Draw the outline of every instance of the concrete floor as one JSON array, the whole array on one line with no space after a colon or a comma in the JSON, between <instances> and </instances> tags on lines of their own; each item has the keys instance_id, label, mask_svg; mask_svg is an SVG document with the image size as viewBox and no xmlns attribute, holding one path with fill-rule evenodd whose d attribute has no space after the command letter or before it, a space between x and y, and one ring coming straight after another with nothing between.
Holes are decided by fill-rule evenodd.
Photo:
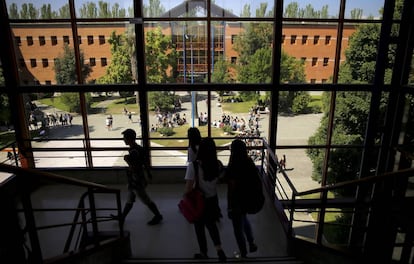
<instances>
[{"instance_id":1,"label":"concrete floor","mask_svg":"<svg viewBox=\"0 0 414 264\"><path fill-rule=\"evenodd\" d=\"M148 187L149 193L158 206L164 217L163 223L155 226L149 226L145 223L152 218L151 212L141 203L137 201L127 218L125 224L125 229L131 233L131 239L132 257L139 258L192 258L193 254L198 252L198 246L193 226L186 221L179 211L177 205L185 185L177 184L153 184ZM258 251L248 255L253 258L272 257L283 257L289 255L288 250L287 240L277 215L271 204L270 199L267 199L264 209L256 215L249 215L258 247ZM50 185L41 188L33 194L33 208L40 208L65 208L76 207L80 196L85 190L77 187ZM233 252L238 251L236 242L234 237L231 223L226 214L226 185L219 185L219 191L220 205L224 216L218 225L221 235L223 248L228 257L233 257ZM47 241L41 243L44 258L52 257L63 252L63 245L66 240L68 227L39 231L40 241ZM42 212L36 215L36 223L39 226L73 221L73 212L56 212L46 213ZM113 207L115 204L113 195L100 195L97 199L97 207ZM117 231L117 224L113 222L105 222L99 226L99 231ZM216 254L210 238L207 234L210 257L217 258ZM126 186L112 186L122 190L121 198L124 203L126 198Z\"/></svg>"}]
</instances>

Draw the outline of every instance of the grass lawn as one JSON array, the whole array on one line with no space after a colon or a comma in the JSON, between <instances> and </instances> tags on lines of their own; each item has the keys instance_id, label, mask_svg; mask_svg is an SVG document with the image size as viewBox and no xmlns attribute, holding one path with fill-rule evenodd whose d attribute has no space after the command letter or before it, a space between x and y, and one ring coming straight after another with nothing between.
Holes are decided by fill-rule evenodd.
<instances>
[{"instance_id":1,"label":"grass lawn","mask_svg":"<svg viewBox=\"0 0 414 264\"><path fill-rule=\"evenodd\" d=\"M226 103L222 103L222 108L224 113L228 114L237 113L248 113L251 107L255 105L256 105L256 101L248 101L244 102Z\"/></svg>"},{"instance_id":2,"label":"grass lawn","mask_svg":"<svg viewBox=\"0 0 414 264\"><path fill-rule=\"evenodd\" d=\"M55 97L57 98L44 98L36 100L38 101L45 105L53 106L53 107L61 110L65 112L69 112L69 107L61 102L60 97Z\"/></svg>"},{"instance_id":3,"label":"grass lawn","mask_svg":"<svg viewBox=\"0 0 414 264\"><path fill-rule=\"evenodd\" d=\"M139 114L139 108L135 97L131 97L126 100L123 98L116 99L111 102L106 108L106 113L109 114L118 114L123 113L123 112L124 107L129 111L136 114ZM94 105L91 106L94 107Z\"/></svg>"}]
</instances>

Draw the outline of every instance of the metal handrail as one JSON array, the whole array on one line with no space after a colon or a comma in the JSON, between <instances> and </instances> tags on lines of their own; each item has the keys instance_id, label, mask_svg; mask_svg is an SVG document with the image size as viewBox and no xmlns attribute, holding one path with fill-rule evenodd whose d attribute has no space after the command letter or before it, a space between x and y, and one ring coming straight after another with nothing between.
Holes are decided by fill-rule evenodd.
<instances>
[{"instance_id":1,"label":"metal handrail","mask_svg":"<svg viewBox=\"0 0 414 264\"><path fill-rule=\"evenodd\" d=\"M38 263L42 263L43 259L40 244L39 237L37 233L40 230L55 228L70 225L71 227L69 234L64 247L63 253L68 253L76 226L82 225L77 239L78 242L81 235L87 233L87 224L92 224L94 237L98 236L98 224L96 223L109 220L98 220L96 213L99 209L94 206L94 199L95 193L107 193L116 195L116 207L108 209L117 211L118 216L121 212L121 207L120 190L91 182L75 179L52 173L31 169L26 169L5 164L0 164L0 171L6 172L14 174L20 187L17 188L21 193L23 209L18 211L24 211L26 226L25 231L29 234L31 246L31 257ZM34 179L51 181L52 182L87 188L88 189L80 198L78 207L73 209L49 208L36 209L32 207L30 191L24 183L25 179L30 180ZM61 211L64 210L74 210L75 214L72 222L45 226L36 226L34 212L39 211ZM119 222L119 237L124 236L122 219L111 219ZM90 208L85 208L85 199L88 198ZM92 215L88 220L86 216L87 211ZM78 243L77 241L74 250L77 249ZM80 216L82 216L82 221L78 221Z\"/></svg>"}]
</instances>

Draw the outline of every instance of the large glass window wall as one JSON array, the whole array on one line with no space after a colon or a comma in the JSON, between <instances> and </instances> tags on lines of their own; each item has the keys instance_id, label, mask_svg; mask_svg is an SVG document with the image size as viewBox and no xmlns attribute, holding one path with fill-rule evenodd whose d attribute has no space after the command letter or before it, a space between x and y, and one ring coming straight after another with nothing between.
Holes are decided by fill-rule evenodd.
<instances>
[{"instance_id":1,"label":"large glass window wall","mask_svg":"<svg viewBox=\"0 0 414 264\"><path fill-rule=\"evenodd\" d=\"M153 166L182 166L186 163L187 129L192 126L198 126L204 136L216 137L223 157L227 155L226 145L236 136L261 136L276 149L278 157L286 155L292 168L304 166L294 160L307 159L307 170L314 168L322 175L331 165L322 163L326 155L337 145L353 148L364 143L363 135L367 128L370 110L383 105L371 105L371 92L383 87L375 77L383 1L365 2L348 0L341 15L340 1L310 1L306 2L285 1L281 11L270 1L259 5L253 1L243 1L236 4L232 1L162 1L153 7L153 1L144 1L140 16L134 14L133 2L106 1L104 5L95 2L74 1L74 6L52 4L50 12L43 9L43 3L7 1L13 41L15 71L19 79L16 90L25 88L24 97L42 110L36 123L30 121L31 109L26 112L34 148L74 148L79 152L61 158L78 167L124 166L121 158L126 148L120 137L124 128L136 129L139 142L151 147L150 155ZM384 84L390 83L394 65L392 59L385 64ZM45 121L48 125L48 141L38 140ZM43 160L57 155L45 152L43 157L37 152L34 159ZM72 118L72 125L61 125L60 116ZM395 56L396 43L388 43L389 56ZM393 30L399 30L399 15L394 15ZM358 134L346 135L352 125L357 126ZM318 150L318 158L311 159L309 149ZM299 138L295 137L295 131L307 133ZM73 166L53 161L53 166ZM60 139L67 139L67 145L57 144Z\"/></svg>"}]
</instances>

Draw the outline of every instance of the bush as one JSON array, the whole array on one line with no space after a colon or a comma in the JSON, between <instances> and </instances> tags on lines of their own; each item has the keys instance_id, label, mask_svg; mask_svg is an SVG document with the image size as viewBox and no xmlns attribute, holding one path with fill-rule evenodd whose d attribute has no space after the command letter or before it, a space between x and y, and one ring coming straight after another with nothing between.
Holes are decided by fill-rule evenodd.
<instances>
[{"instance_id":1,"label":"bush","mask_svg":"<svg viewBox=\"0 0 414 264\"><path fill-rule=\"evenodd\" d=\"M311 96L307 93L299 93L301 94L297 94L293 100L292 111L296 114L302 114L307 113L308 109L308 106L311 101Z\"/></svg>"},{"instance_id":2,"label":"bush","mask_svg":"<svg viewBox=\"0 0 414 264\"><path fill-rule=\"evenodd\" d=\"M233 132L231 131L233 131L231 126L229 125L224 125L226 126L222 126L224 127L222 128L224 132L229 133L229 134Z\"/></svg>"},{"instance_id":3,"label":"bush","mask_svg":"<svg viewBox=\"0 0 414 264\"><path fill-rule=\"evenodd\" d=\"M166 136L170 136L174 134L173 128L171 127L161 127L160 129L159 127L157 131L162 135Z\"/></svg>"}]
</instances>

